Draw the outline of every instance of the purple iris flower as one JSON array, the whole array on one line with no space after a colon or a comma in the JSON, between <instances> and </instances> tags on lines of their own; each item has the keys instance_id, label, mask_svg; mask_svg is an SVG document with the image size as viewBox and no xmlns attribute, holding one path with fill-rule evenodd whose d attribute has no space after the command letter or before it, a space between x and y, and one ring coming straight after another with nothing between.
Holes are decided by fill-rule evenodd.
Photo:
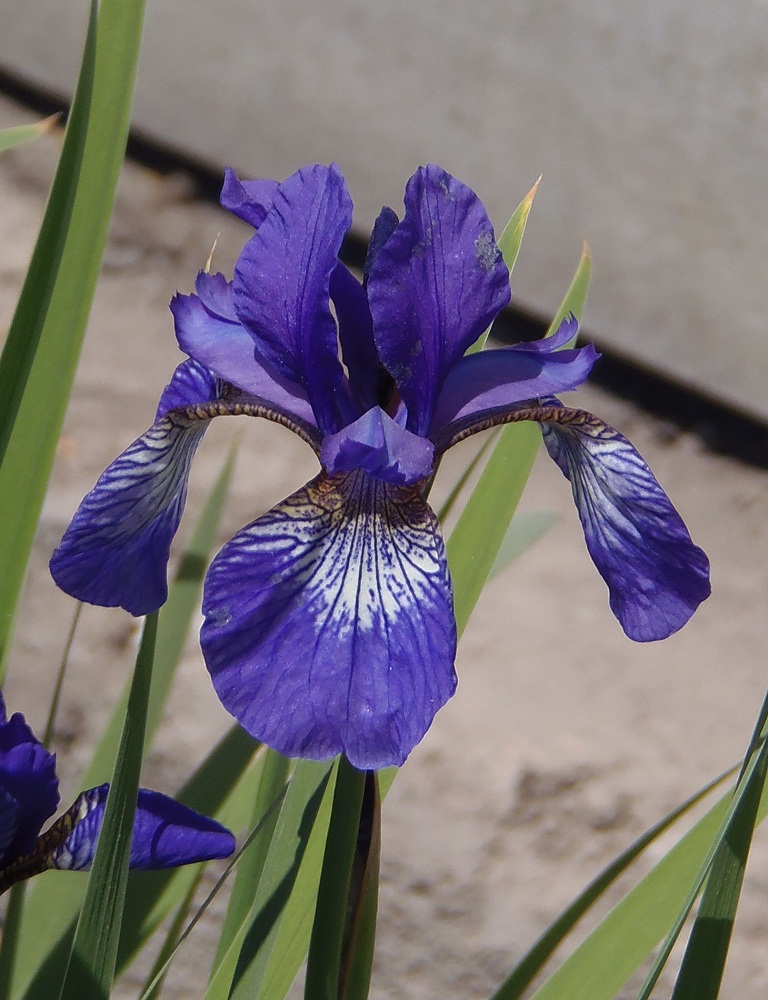
<instances>
[{"instance_id":1,"label":"purple iris flower","mask_svg":"<svg viewBox=\"0 0 768 1000\"><path fill-rule=\"evenodd\" d=\"M257 230L242 251L231 283L219 274L199 273L194 295L177 295L171 304L179 345L187 355L162 396L154 425L109 467L82 503L50 564L60 587L82 600L144 614L164 603L169 549L184 506L189 463L210 419L227 413L266 417L290 427L315 450L322 468L316 478L235 535L213 561L205 582L201 643L220 701L251 734L286 755L322 759L342 752L360 769L402 763L454 690L456 637L451 584L439 525L424 496L441 455L456 442L490 426L525 419L539 423L550 455L569 479L591 556L609 588L611 607L629 637L643 641L666 637L681 627L709 592L708 563L647 466L625 438L585 411L566 408L553 395L583 384L597 356L593 347L571 348L578 324L569 316L549 340L465 354L510 299L509 278L484 207L470 189L434 164L417 170L406 186L404 219L384 208L374 227L362 284L337 257L352 220L352 203L338 167L317 165L303 168L283 182L241 181L228 170L221 203Z\"/></svg>"},{"instance_id":2,"label":"purple iris flower","mask_svg":"<svg viewBox=\"0 0 768 1000\"><path fill-rule=\"evenodd\" d=\"M23 715L15 713L8 720L3 698L0 693L0 894L18 882L50 869L85 870L91 867L104 815L109 784L83 791L70 809L41 834L42 826L59 805L58 780L55 769L55 755L49 753L32 732ZM234 836L218 823L155 791L139 789L130 855L130 867L136 869L162 869L229 856L235 849Z\"/></svg>"}]
</instances>

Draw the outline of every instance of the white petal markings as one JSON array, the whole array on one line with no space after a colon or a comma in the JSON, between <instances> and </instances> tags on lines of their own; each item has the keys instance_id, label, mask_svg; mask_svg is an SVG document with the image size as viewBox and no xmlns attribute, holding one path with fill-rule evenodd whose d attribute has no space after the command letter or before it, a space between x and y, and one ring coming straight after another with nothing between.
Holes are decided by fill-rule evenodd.
<instances>
[{"instance_id":1,"label":"white petal markings","mask_svg":"<svg viewBox=\"0 0 768 1000\"><path fill-rule=\"evenodd\" d=\"M450 581L436 518L414 487L392 486L359 471L332 476L323 474L234 537L214 561L207 579L203 610L206 617L201 636L208 666L221 701L248 731L283 753L322 759L344 751L355 766L372 768L401 763L426 731L434 715L455 689L454 659L456 640Z\"/></svg>"},{"instance_id":2,"label":"white petal markings","mask_svg":"<svg viewBox=\"0 0 768 1000\"><path fill-rule=\"evenodd\" d=\"M641 642L664 638L680 629L710 592L708 560L704 552L693 543L682 519L638 452L620 433L585 411L543 406L538 414L548 413L549 419L541 424L547 451L570 482L590 555L609 588L611 608L629 637Z\"/></svg>"}]
</instances>

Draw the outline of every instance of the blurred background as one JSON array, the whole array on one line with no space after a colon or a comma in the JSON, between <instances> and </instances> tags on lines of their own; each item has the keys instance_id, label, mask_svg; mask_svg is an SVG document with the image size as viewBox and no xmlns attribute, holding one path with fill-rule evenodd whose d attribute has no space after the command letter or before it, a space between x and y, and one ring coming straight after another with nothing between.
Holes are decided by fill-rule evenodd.
<instances>
[{"instance_id":1,"label":"blurred background","mask_svg":"<svg viewBox=\"0 0 768 1000\"><path fill-rule=\"evenodd\" d=\"M406 179L420 162L436 161L478 191L499 231L540 173L543 177L512 284L519 317L545 322L561 301L587 237L595 262L584 327L614 365L613 393L587 387L578 401L620 428L639 447L712 561L714 593L686 629L663 644L630 644L610 615L604 587L589 561L566 483L545 456L538 464L523 505L557 513L556 527L488 586L459 650L459 690L400 774L386 805L379 956L373 996L398 1000L485 997L575 893L635 836L743 753L766 686L766 607L768 351L766 340L768 3L739 0L728 6L680 0L546 2L317 0L315 4L149 0L133 127L164 171L128 163L73 399L39 536L9 682L9 702L40 728L46 708L38 693L53 675L73 607L47 577L47 559L81 498L107 463L150 423L160 391L178 360L167 303L177 289L188 292L218 233L215 265L229 273L249 229L199 197L200 181L233 164L243 175L284 177L306 162L338 160L356 203L356 235L363 241L382 202L399 209ZM86 0L0 0L0 92L63 102L74 84L87 13ZM254 421L212 426L194 473L189 505L196 511L230 441L241 435L239 467L222 539L315 474L309 450L281 428ZM120 612L86 608L75 648L57 745L66 774L74 776L131 666L137 623ZM0 330L10 319L45 201L60 139L55 135L0 157ZM228 722L212 692L193 636L174 702L145 781L170 792ZM768 993L768 849L758 835L724 996L760 1000ZM740 434L757 442L752 466L732 458L750 443L730 438L726 455L714 454L684 414L706 400L711 424L745 414ZM628 398L639 372L646 380L648 403L662 397L669 412L655 417ZM196 998L201 974L193 959L171 996ZM473 451L452 452L437 487L439 498ZM0 99L0 126L33 120L31 110ZM639 866L645 871L670 841L663 842ZM186 518L178 547L190 536Z\"/></svg>"},{"instance_id":2,"label":"blurred background","mask_svg":"<svg viewBox=\"0 0 768 1000\"><path fill-rule=\"evenodd\" d=\"M141 134L213 167L232 165L247 175L283 178L303 163L338 160L348 180L357 206L356 227L364 235L382 203L400 206L404 181L419 163L436 161L478 191L500 227L540 173L544 180L516 281L517 305L540 316L554 312L587 236L601 270L590 299L589 328L599 342L739 407L768 418L768 349L764 332L767 311L768 205L764 190L768 136L768 6L761 0L741 0L729 5L683 0L523 0L511 3L500 0L320 0L259 4L249 0L149 0L133 122ZM76 74L87 11L85 0L27 0L22 10L4 0L0 69L61 95L69 93Z\"/></svg>"}]
</instances>

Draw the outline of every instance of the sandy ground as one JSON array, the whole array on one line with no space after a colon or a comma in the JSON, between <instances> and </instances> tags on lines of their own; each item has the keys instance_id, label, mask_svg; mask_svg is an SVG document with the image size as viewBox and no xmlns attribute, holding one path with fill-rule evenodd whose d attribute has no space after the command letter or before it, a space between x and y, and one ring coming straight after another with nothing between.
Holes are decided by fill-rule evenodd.
<instances>
[{"instance_id":1,"label":"sandy ground","mask_svg":"<svg viewBox=\"0 0 768 1000\"><path fill-rule=\"evenodd\" d=\"M642 451L712 560L714 594L684 631L664 643L641 646L627 640L609 612L604 586L589 562L566 482L542 455L524 499L525 508L555 510L560 519L549 533L487 587L459 650L459 690L401 772L385 805L380 932L374 998L483 998L574 894L641 831L710 778L738 760L748 740L766 683L766 473L707 452L700 442L648 417L616 398L587 387L578 401L620 427ZM184 177L161 178L131 165L124 172L112 237L36 546L6 692L10 708L24 711L40 732L49 688L74 606L49 580L45 564L80 499L109 461L151 422L159 393L178 360L167 303L175 290L189 290L218 233L217 266L228 272L249 230L215 207L196 201ZM122 612L86 608L77 640L57 738L65 796L76 790L77 772L129 671L137 633L136 623ZM254 421L215 421L194 469L189 512L194 515L232 437L242 435L239 464L221 540L314 474L314 460L304 445L281 428ZM42 211L58 143L51 138L0 158L0 330L8 325ZM147 767L146 782L170 792L228 724L192 641L156 749ZM761 830L753 852L723 997L756 1000L768 993L768 850ZM203 993L196 955L213 939L210 927L170 981L169 996L193 1000ZM470 452L454 454L441 473L443 490ZM28 115L2 104L0 126L28 120ZM187 517L179 538L182 545L194 517ZM669 996L669 979L657 995Z\"/></svg>"}]
</instances>

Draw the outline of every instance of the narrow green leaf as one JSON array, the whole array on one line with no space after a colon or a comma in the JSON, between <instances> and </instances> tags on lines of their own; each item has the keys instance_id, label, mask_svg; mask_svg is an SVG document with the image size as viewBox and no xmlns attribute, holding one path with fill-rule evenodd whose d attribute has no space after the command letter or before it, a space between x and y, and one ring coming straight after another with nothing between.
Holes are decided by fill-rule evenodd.
<instances>
[{"instance_id":1,"label":"narrow green leaf","mask_svg":"<svg viewBox=\"0 0 768 1000\"><path fill-rule=\"evenodd\" d=\"M277 798L268 808L257 827L252 830L238 851L233 855L224 871L183 932L173 950L156 974L154 979L148 983L139 1000L147 1000L148 995L158 984L161 978L165 973L176 952L193 931L196 925L225 883L243 855L250 845L259 835L264 825L270 821L272 816L280 806L285 796L287 786L284 786Z\"/></svg>"},{"instance_id":2,"label":"narrow green leaf","mask_svg":"<svg viewBox=\"0 0 768 1000\"><path fill-rule=\"evenodd\" d=\"M72 621L65 643L56 677L42 742L45 747L49 750L55 732L62 690L74 639L79 622L82 609L82 602L77 602Z\"/></svg>"},{"instance_id":3,"label":"narrow green leaf","mask_svg":"<svg viewBox=\"0 0 768 1000\"><path fill-rule=\"evenodd\" d=\"M259 883L278 818L277 812L264 824L265 814L284 787L288 777L289 761L275 751L267 748L257 795L254 802L250 825L251 829L260 828L260 832L240 859L237 868L237 873L222 926L212 971L218 968L231 944L237 930L245 921L251 906L254 889Z\"/></svg>"},{"instance_id":4,"label":"narrow green leaf","mask_svg":"<svg viewBox=\"0 0 768 1000\"><path fill-rule=\"evenodd\" d=\"M459 635L463 632L489 575L529 476L541 439L538 427L532 424L511 425L503 429L479 480L447 542L447 555L454 587L454 605Z\"/></svg>"},{"instance_id":5,"label":"narrow green leaf","mask_svg":"<svg viewBox=\"0 0 768 1000\"><path fill-rule=\"evenodd\" d=\"M220 741L175 797L181 802L197 811L215 818L226 826L238 831L246 824L261 775L261 762L256 771L248 771L259 745L238 726L233 726ZM182 868L159 872L135 872L130 875L126 900L124 925L119 944L117 966L120 973L126 968L160 925L201 878L205 865L189 865Z\"/></svg>"},{"instance_id":6,"label":"narrow green leaf","mask_svg":"<svg viewBox=\"0 0 768 1000\"><path fill-rule=\"evenodd\" d=\"M649 997L662 968L666 962L705 878L706 886L673 994L673 1000L706 1000L717 997L724 969L760 800L765 785L768 768L768 695L766 695L745 759L731 807L732 813L711 849L711 864L701 871L673 927L665 940L641 990L641 994Z\"/></svg>"},{"instance_id":7,"label":"narrow green leaf","mask_svg":"<svg viewBox=\"0 0 768 1000\"><path fill-rule=\"evenodd\" d=\"M252 1000L284 1000L303 962L309 943L320 871L324 853L325 839L330 811L330 798L326 794L327 806L325 801L319 813L306 848L290 899L284 909L275 943L271 950L258 992L254 994ZM380 797L385 798L399 770L396 766L377 772Z\"/></svg>"},{"instance_id":8,"label":"narrow green leaf","mask_svg":"<svg viewBox=\"0 0 768 1000\"><path fill-rule=\"evenodd\" d=\"M369 993L374 950L378 905L381 835L381 800L379 792L378 775L374 772L367 772L366 781L352 882L353 890L350 894L350 909L348 933L343 952L342 973L339 991L339 1000L366 1000Z\"/></svg>"},{"instance_id":9,"label":"narrow green leaf","mask_svg":"<svg viewBox=\"0 0 768 1000\"><path fill-rule=\"evenodd\" d=\"M539 178L532 188L515 210L497 242L508 270L511 274L515 265L519 252L531 207L541 178ZM467 353L471 353L483 349L490 332L490 326L469 349Z\"/></svg>"},{"instance_id":10,"label":"narrow green leaf","mask_svg":"<svg viewBox=\"0 0 768 1000\"><path fill-rule=\"evenodd\" d=\"M565 316L572 312L578 320L582 316L588 292L591 274L591 255L587 242L583 246L581 256L574 276L562 302L551 322L545 335L547 337L551 336L556 332Z\"/></svg>"},{"instance_id":11,"label":"narrow green leaf","mask_svg":"<svg viewBox=\"0 0 768 1000\"><path fill-rule=\"evenodd\" d=\"M200 879L196 879L189 889L184 899L178 908L151 970L141 995L143 1000L158 1000L166 977L168 973L170 962L176 950L190 912Z\"/></svg>"},{"instance_id":12,"label":"narrow green leaf","mask_svg":"<svg viewBox=\"0 0 768 1000\"><path fill-rule=\"evenodd\" d=\"M735 769L731 769L710 782L647 830L601 872L569 905L526 953L509 976L493 996L492 1000L520 1000L528 987L566 937L600 897L652 842L733 773Z\"/></svg>"},{"instance_id":13,"label":"narrow green leaf","mask_svg":"<svg viewBox=\"0 0 768 1000\"><path fill-rule=\"evenodd\" d=\"M438 512L439 522L444 523L456 505L463 490L472 476L495 442L500 432L499 428L494 428L487 436L453 486Z\"/></svg>"},{"instance_id":14,"label":"narrow green leaf","mask_svg":"<svg viewBox=\"0 0 768 1000\"><path fill-rule=\"evenodd\" d=\"M15 966L19 952L19 934L27 882L21 882L13 885L8 894L8 900L2 928L2 938L0 942L0 1000L8 1000Z\"/></svg>"},{"instance_id":15,"label":"narrow green leaf","mask_svg":"<svg viewBox=\"0 0 768 1000\"><path fill-rule=\"evenodd\" d=\"M627 895L533 995L531 1000L611 1000L653 950L672 924L689 894L690 888L707 858L723 821L727 821L732 798L730 794L723 797L661 860ZM768 795L763 794L758 815L761 821L768 811Z\"/></svg>"},{"instance_id":16,"label":"narrow green leaf","mask_svg":"<svg viewBox=\"0 0 768 1000\"><path fill-rule=\"evenodd\" d=\"M61 116L57 113L36 123L0 129L0 153L35 139L53 130L59 121Z\"/></svg>"},{"instance_id":17,"label":"narrow green leaf","mask_svg":"<svg viewBox=\"0 0 768 1000\"><path fill-rule=\"evenodd\" d=\"M454 585L454 602L459 635L463 632L492 569L532 468L542 438L537 426L526 423L507 425L502 431L479 480L447 543L448 560ZM580 319L588 288L591 264L586 243L574 277L546 335L554 333L563 317L570 312Z\"/></svg>"},{"instance_id":18,"label":"narrow green leaf","mask_svg":"<svg viewBox=\"0 0 768 1000\"><path fill-rule=\"evenodd\" d=\"M102 0L92 3L88 36L59 164L35 250L0 360L0 509L4 512L0 529L0 681L4 674L17 603L71 388L108 231L118 174L124 153L144 9L144 0Z\"/></svg>"},{"instance_id":19,"label":"narrow green leaf","mask_svg":"<svg viewBox=\"0 0 768 1000\"><path fill-rule=\"evenodd\" d=\"M302 883L302 863L309 848L313 848L313 860L308 879L307 870L303 870L304 882L309 881L319 868L314 853L324 845L335 781L335 765L299 760L291 778L248 917L233 938L229 949L212 977L204 1000L254 1000L261 995L260 984L283 919L290 908L286 905L291 898L294 888ZM317 884L316 880L310 891L314 898ZM299 965L303 959L303 952L296 957Z\"/></svg>"},{"instance_id":20,"label":"narrow green leaf","mask_svg":"<svg viewBox=\"0 0 768 1000\"><path fill-rule=\"evenodd\" d=\"M216 538L234 464L234 449L225 463L207 500L188 548L183 555L166 603L159 616L151 699L146 728L146 750L150 745L163 711L192 617L198 608L203 576ZM28 894L21 923L19 954L13 980L12 996L26 995L29 1000L50 1000L44 991L58 969L60 978L66 958L73 924L82 902L86 886L79 880L74 881L64 873L52 872L32 886ZM107 779L115 761L129 690L127 685L115 708L78 789L95 786ZM253 753L254 743L236 727L238 734L231 735L234 767L240 759L239 751ZM187 801L187 804L205 813L206 808ZM129 891L128 906L133 897ZM179 878L188 877L179 872Z\"/></svg>"},{"instance_id":21,"label":"narrow green leaf","mask_svg":"<svg viewBox=\"0 0 768 1000\"><path fill-rule=\"evenodd\" d=\"M157 625L157 614L146 617L129 699L123 735L111 784L98 845L60 994L60 1000L107 1000L111 991L122 919L134 819L143 752L147 708L149 700Z\"/></svg>"},{"instance_id":22,"label":"narrow green leaf","mask_svg":"<svg viewBox=\"0 0 768 1000\"><path fill-rule=\"evenodd\" d=\"M319 885L315 914L309 948L305 985L305 1000L338 1000L341 977L344 935L350 898L350 885L360 823L366 774L352 767L343 754L339 761L334 796Z\"/></svg>"},{"instance_id":23,"label":"narrow green leaf","mask_svg":"<svg viewBox=\"0 0 768 1000\"><path fill-rule=\"evenodd\" d=\"M492 578L521 555L549 530L557 520L557 515L550 511L526 511L517 513L514 517L507 530L489 574L489 578Z\"/></svg>"}]
</instances>

